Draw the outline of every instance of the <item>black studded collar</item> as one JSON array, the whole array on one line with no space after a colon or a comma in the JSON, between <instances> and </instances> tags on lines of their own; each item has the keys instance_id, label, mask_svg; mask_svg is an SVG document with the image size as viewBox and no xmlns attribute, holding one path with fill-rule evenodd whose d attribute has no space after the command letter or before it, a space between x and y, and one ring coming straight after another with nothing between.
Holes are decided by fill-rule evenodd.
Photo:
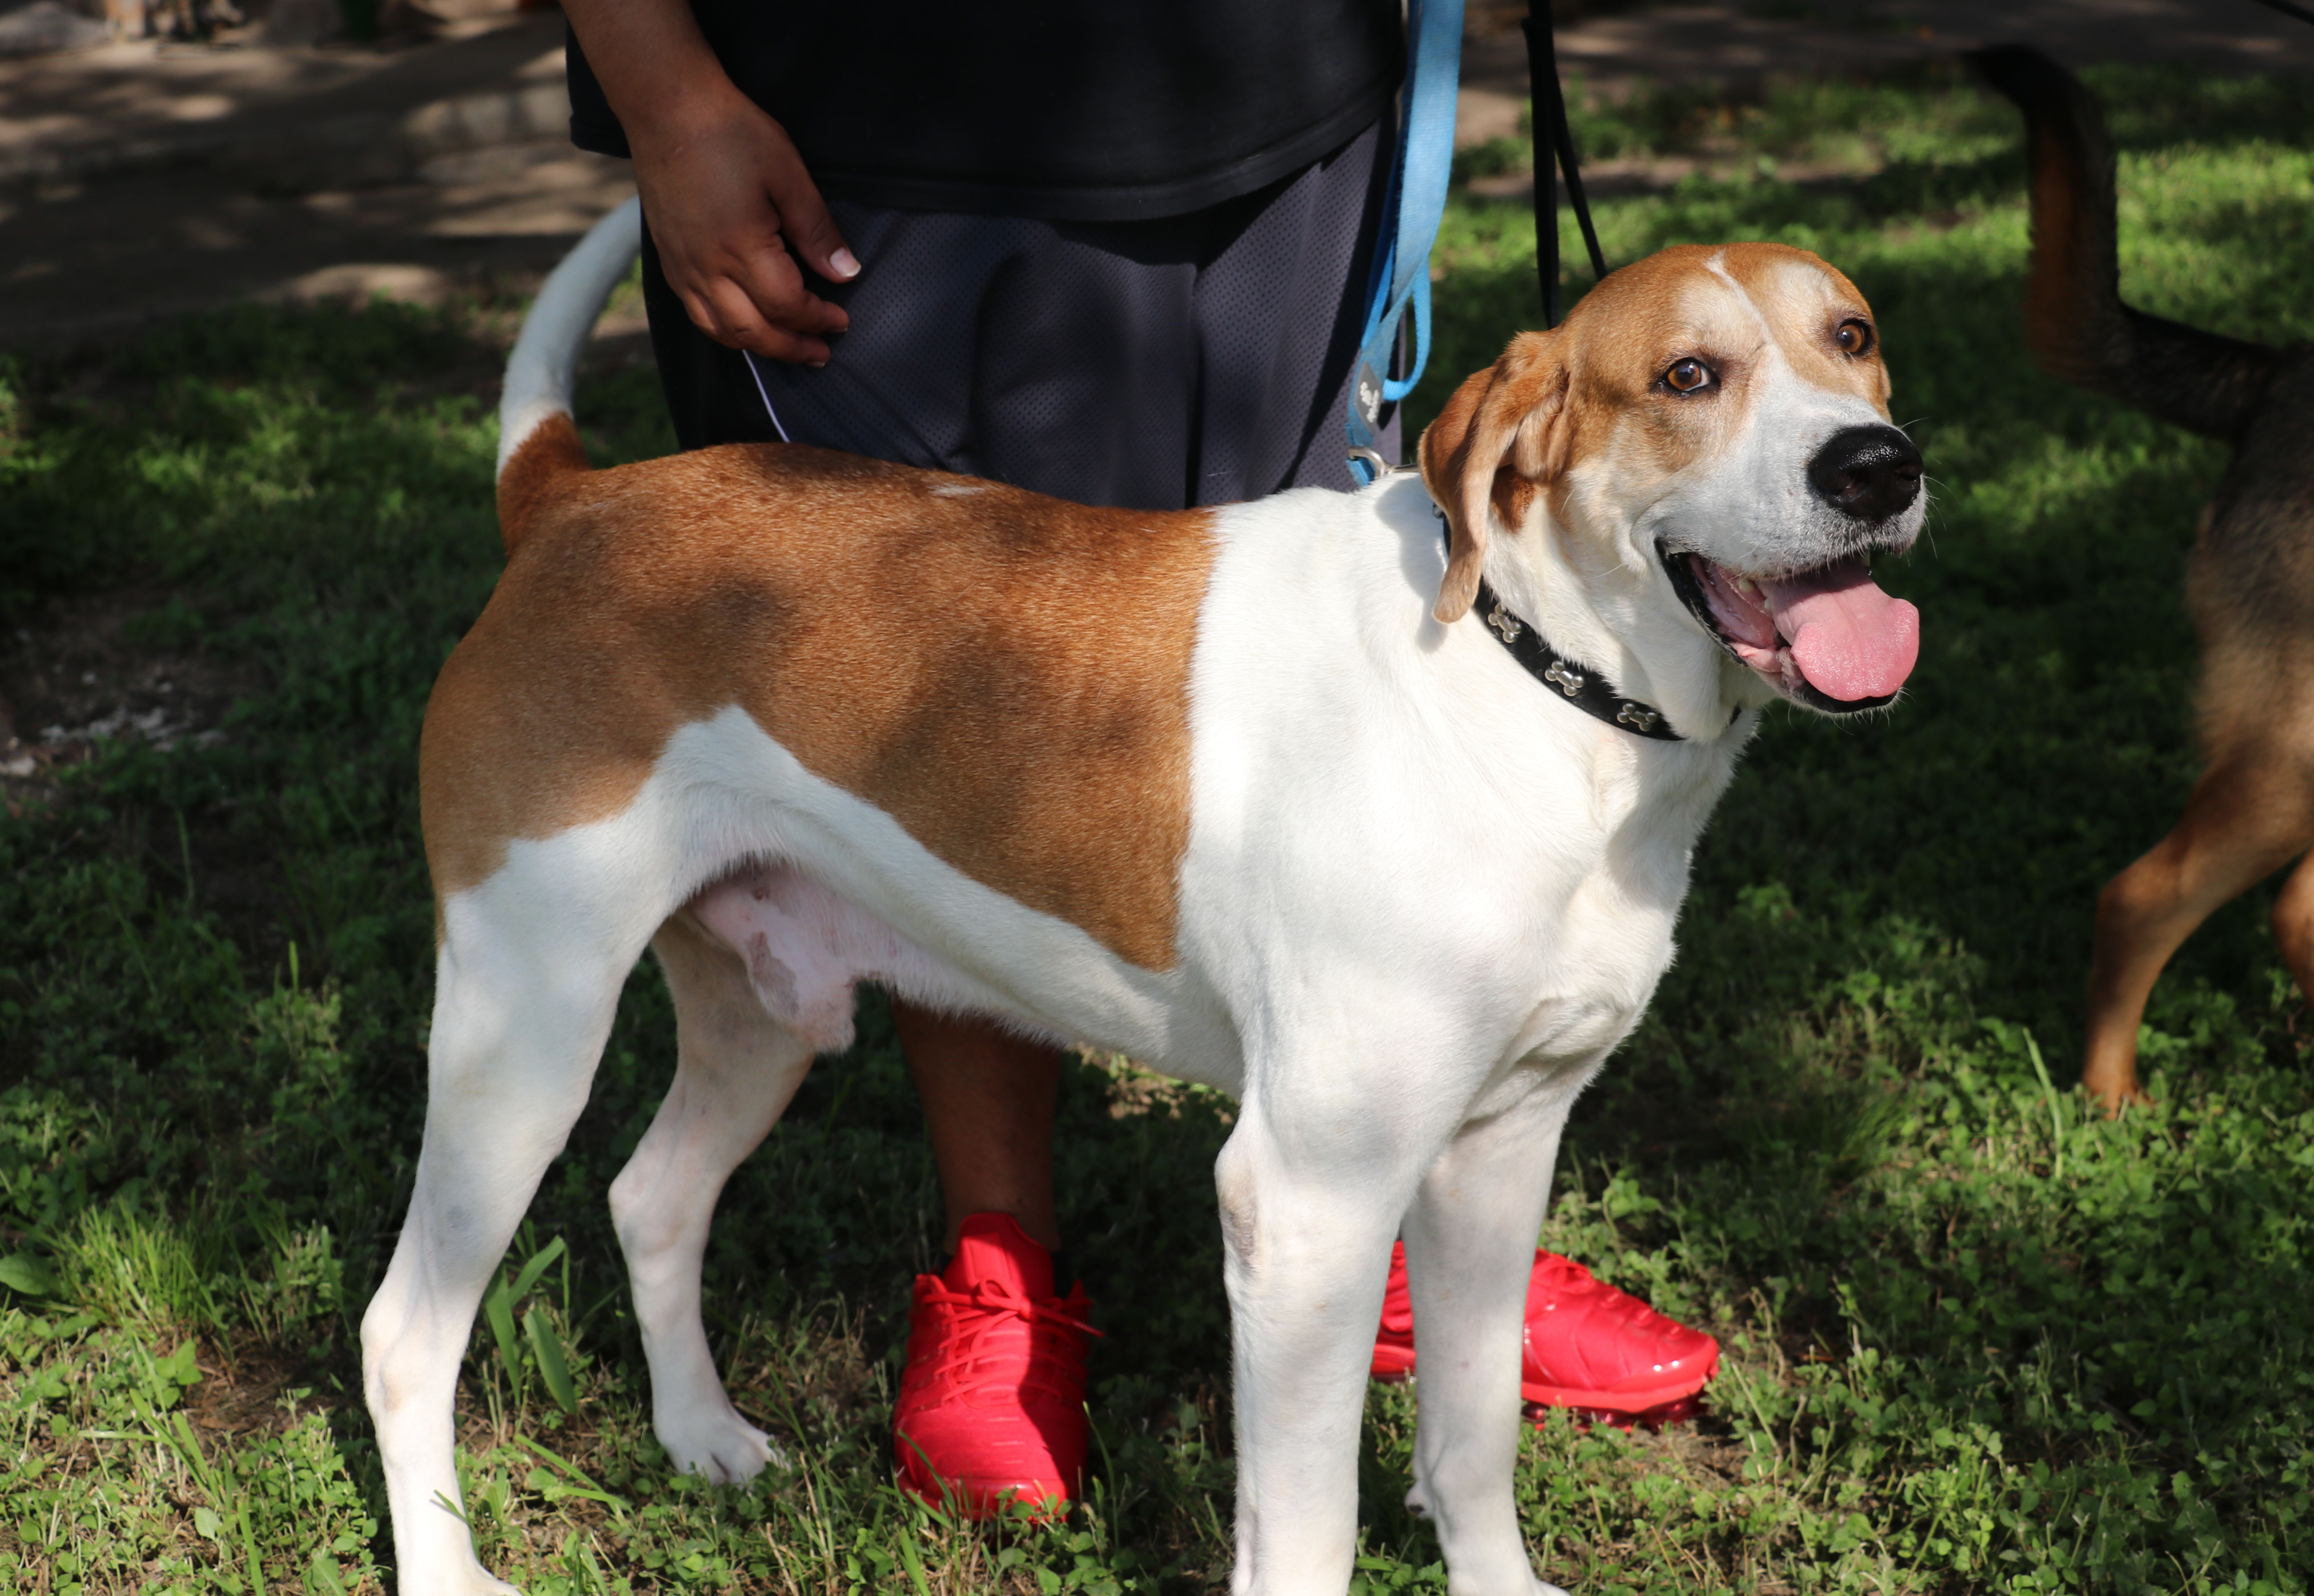
<instances>
[{"instance_id":1,"label":"black studded collar","mask_svg":"<svg viewBox=\"0 0 2314 1596\"><path fill-rule=\"evenodd\" d=\"M1486 628L1528 673L1584 712L1630 734L1662 741L1685 741L1684 737L1671 727L1667 716L1654 706L1614 693L1602 673L1551 649L1532 625L1511 613L1482 576L1472 608ZM1432 509L1451 548L1451 532L1444 511L1434 500Z\"/></svg>"},{"instance_id":2,"label":"black studded collar","mask_svg":"<svg viewBox=\"0 0 2314 1596\"><path fill-rule=\"evenodd\" d=\"M1602 673L1563 656L1546 644L1533 627L1511 613L1483 577L1479 584L1473 612L1526 672L1589 715L1633 735L1662 741L1683 741L1660 710L1641 701L1615 694Z\"/></svg>"}]
</instances>

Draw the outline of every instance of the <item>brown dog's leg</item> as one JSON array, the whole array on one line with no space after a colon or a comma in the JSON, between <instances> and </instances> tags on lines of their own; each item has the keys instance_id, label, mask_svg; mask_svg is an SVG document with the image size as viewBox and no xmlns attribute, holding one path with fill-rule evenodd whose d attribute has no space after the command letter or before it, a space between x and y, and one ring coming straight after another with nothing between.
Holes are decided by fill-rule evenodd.
<instances>
[{"instance_id":1,"label":"brown dog's leg","mask_svg":"<svg viewBox=\"0 0 2314 1596\"><path fill-rule=\"evenodd\" d=\"M2290 876L2273 909L2272 924L2278 946L2301 992L2314 1000L2314 856L2309 856Z\"/></svg>"},{"instance_id":2,"label":"brown dog's leg","mask_svg":"<svg viewBox=\"0 0 2314 1596\"><path fill-rule=\"evenodd\" d=\"M2287 763L2260 750L2230 755L2213 764L2196 785L2179 824L2162 842L2111 881L2100 895L2097 917L2084 1084L2112 1112L2127 1103L2146 1101L2136 1075L2137 1033L2152 985L2168 959L2210 913L2314 844L2314 819ZM2303 901L2314 913L2314 885L2301 886L2302 870L2283 901ZM2314 921L2300 920L2310 933L2300 941L2314 943ZM2293 972L2304 969L2292 957Z\"/></svg>"}]
</instances>

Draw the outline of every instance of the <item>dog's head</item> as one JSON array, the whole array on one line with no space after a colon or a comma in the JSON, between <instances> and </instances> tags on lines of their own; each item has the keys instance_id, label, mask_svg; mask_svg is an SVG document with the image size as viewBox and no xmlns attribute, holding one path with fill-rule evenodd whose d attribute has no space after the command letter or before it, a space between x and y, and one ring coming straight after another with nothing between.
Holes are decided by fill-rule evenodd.
<instances>
[{"instance_id":1,"label":"dog's head","mask_svg":"<svg viewBox=\"0 0 2314 1596\"><path fill-rule=\"evenodd\" d=\"M1420 470L1451 526L1451 556L1434 613L1452 622L1471 606L1482 569L1516 606L1524 597L1555 645L1615 669L1623 692L1653 697L1685 728L1701 731L1727 679L1739 701L1763 702L1773 692L1829 714L1886 705L1908 675L1918 653L1918 612L1874 586L1866 561L1872 550L1908 550L1925 519L1919 453L1887 417L1889 384L1870 308L1847 278L1812 253L1782 245L1747 243L1670 249L1608 276L1555 331L1517 336L1495 365L1463 383L1419 443Z\"/></svg>"}]
</instances>

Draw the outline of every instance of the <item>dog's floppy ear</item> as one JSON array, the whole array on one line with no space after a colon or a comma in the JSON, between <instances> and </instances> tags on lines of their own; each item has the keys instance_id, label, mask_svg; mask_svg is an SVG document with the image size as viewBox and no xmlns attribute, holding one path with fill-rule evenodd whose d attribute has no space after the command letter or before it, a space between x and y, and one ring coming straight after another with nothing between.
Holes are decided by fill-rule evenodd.
<instances>
[{"instance_id":1,"label":"dog's floppy ear","mask_svg":"<svg viewBox=\"0 0 2314 1596\"><path fill-rule=\"evenodd\" d=\"M1561 332L1525 332L1514 339L1494 366L1466 379L1420 438L1417 455L1426 487L1450 521L1450 560L1433 613L1446 624L1460 619L1474 603L1488 543L1489 499L1500 499L1506 520L1516 525L1533 488L1565 470L1568 429L1565 423L1568 373L1560 353Z\"/></svg>"}]
</instances>

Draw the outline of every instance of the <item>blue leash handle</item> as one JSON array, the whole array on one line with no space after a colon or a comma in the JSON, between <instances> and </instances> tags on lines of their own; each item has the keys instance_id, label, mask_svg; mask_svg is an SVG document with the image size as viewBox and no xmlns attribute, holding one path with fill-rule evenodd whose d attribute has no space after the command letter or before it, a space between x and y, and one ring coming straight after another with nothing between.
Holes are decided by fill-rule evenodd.
<instances>
[{"instance_id":1,"label":"blue leash handle","mask_svg":"<svg viewBox=\"0 0 2314 1596\"><path fill-rule=\"evenodd\" d=\"M1374 449L1382 405L1402 400L1418 384L1428 357L1431 327L1429 256L1440 225L1451 173L1462 29L1463 0L1409 0L1408 28L1411 52L1399 144L1370 282L1369 306L1347 408L1346 424L1350 469L1362 487L1375 480L1373 463L1354 451ZM1410 369L1402 379L1388 375L1401 321L1409 304L1414 311L1414 349Z\"/></svg>"}]
</instances>

